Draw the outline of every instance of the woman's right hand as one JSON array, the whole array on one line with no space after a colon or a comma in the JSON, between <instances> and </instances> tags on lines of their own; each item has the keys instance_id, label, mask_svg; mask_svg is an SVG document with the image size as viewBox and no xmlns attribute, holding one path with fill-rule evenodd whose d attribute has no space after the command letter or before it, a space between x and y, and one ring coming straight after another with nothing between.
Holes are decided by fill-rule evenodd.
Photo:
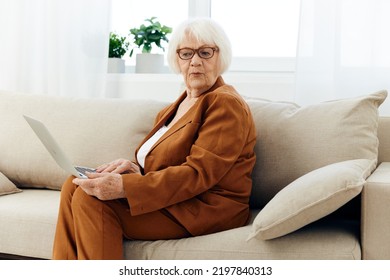
<instances>
[{"instance_id":1,"label":"woman's right hand","mask_svg":"<svg viewBox=\"0 0 390 280\"><path fill-rule=\"evenodd\" d=\"M99 166L96 170L97 173L114 173L118 174L135 173L141 174L140 167L133 162L129 160L125 159L118 159L109 163Z\"/></svg>"}]
</instances>

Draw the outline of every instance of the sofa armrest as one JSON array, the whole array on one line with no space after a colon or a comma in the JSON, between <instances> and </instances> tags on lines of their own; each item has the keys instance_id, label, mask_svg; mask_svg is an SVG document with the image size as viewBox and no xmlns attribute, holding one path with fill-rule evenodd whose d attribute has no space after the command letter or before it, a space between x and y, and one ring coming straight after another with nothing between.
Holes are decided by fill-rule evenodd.
<instances>
[{"instance_id":1,"label":"sofa armrest","mask_svg":"<svg viewBox=\"0 0 390 280\"><path fill-rule=\"evenodd\" d=\"M367 181L363 188L362 193L361 238L362 254L363 259L390 259L390 162L385 162L380 164L367 180Z\"/></svg>"}]
</instances>

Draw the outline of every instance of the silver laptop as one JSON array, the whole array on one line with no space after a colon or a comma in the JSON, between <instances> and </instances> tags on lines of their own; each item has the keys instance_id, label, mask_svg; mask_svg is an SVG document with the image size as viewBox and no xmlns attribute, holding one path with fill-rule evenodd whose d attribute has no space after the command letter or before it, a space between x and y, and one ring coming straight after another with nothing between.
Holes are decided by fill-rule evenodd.
<instances>
[{"instance_id":1,"label":"silver laptop","mask_svg":"<svg viewBox=\"0 0 390 280\"><path fill-rule=\"evenodd\" d=\"M95 169L91 168L78 166L74 166L49 131L45 125L41 122L28 116L22 115L31 127L42 143L46 148L58 165L66 171L75 176L79 178L87 178L84 172L95 172Z\"/></svg>"}]
</instances>

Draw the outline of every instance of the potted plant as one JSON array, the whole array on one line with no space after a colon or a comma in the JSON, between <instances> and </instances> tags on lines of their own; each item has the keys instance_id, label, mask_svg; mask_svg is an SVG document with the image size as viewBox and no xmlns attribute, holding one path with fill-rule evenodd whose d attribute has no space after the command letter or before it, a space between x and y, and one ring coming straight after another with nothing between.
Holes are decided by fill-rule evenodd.
<instances>
[{"instance_id":1,"label":"potted plant","mask_svg":"<svg viewBox=\"0 0 390 280\"><path fill-rule=\"evenodd\" d=\"M111 73L124 73L125 71L125 60L121 58L124 56L127 51L129 46L129 42L126 41L127 38L119 35L114 32L110 32L109 42L108 67L108 72Z\"/></svg>"},{"instance_id":2,"label":"potted plant","mask_svg":"<svg viewBox=\"0 0 390 280\"><path fill-rule=\"evenodd\" d=\"M152 53L153 46L160 48L164 51L165 50L162 44L164 41L168 42L167 34L172 33L172 28L164 25L161 25L160 22L156 21L157 17L152 17L145 20L147 24L143 24L139 27L130 29L130 33L129 35L133 37L132 41L135 46L130 53L130 58L133 54L135 49L140 49L141 53L136 55L136 73L154 73L163 72L164 66L164 58L163 54L158 54Z\"/></svg>"}]
</instances>

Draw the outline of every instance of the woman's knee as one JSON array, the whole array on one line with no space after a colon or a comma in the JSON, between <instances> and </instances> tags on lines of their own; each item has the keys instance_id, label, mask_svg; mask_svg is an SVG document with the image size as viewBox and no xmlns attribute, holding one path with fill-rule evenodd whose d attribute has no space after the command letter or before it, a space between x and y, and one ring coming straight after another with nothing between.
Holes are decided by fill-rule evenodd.
<instances>
[{"instance_id":1,"label":"woman's knee","mask_svg":"<svg viewBox=\"0 0 390 280\"><path fill-rule=\"evenodd\" d=\"M97 208L100 201L96 198L92 196L89 195L82 190L83 189L79 187L74 191L72 199L72 209L74 213L78 211L90 211Z\"/></svg>"},{"instance_id":2,"label":"woman's knee","mask_svg":"<svg viewBox=\"0 0 390 280\"><path fill-rule=\"evenodd\" d=\"M67 202L71 202L72 198L74 193L77 188L77 185L73 184L72 180L76 177L72 176L71 176L67 178L67 179L63 184L61 190L61 201Z\"/></svg>"},{"instance_id":3,"label":"woman's knee","mask_svg":"<svg viewBox=\"0 0 390 280\"><path fill-rule=\"evenodd\" d=\"M73 194L75 190L77 187L78 186L73 183L74 176L69 176L63 184L61 188L61 192L62 194L66 194L68 193Z\"/></svg>"}]
</instances>

